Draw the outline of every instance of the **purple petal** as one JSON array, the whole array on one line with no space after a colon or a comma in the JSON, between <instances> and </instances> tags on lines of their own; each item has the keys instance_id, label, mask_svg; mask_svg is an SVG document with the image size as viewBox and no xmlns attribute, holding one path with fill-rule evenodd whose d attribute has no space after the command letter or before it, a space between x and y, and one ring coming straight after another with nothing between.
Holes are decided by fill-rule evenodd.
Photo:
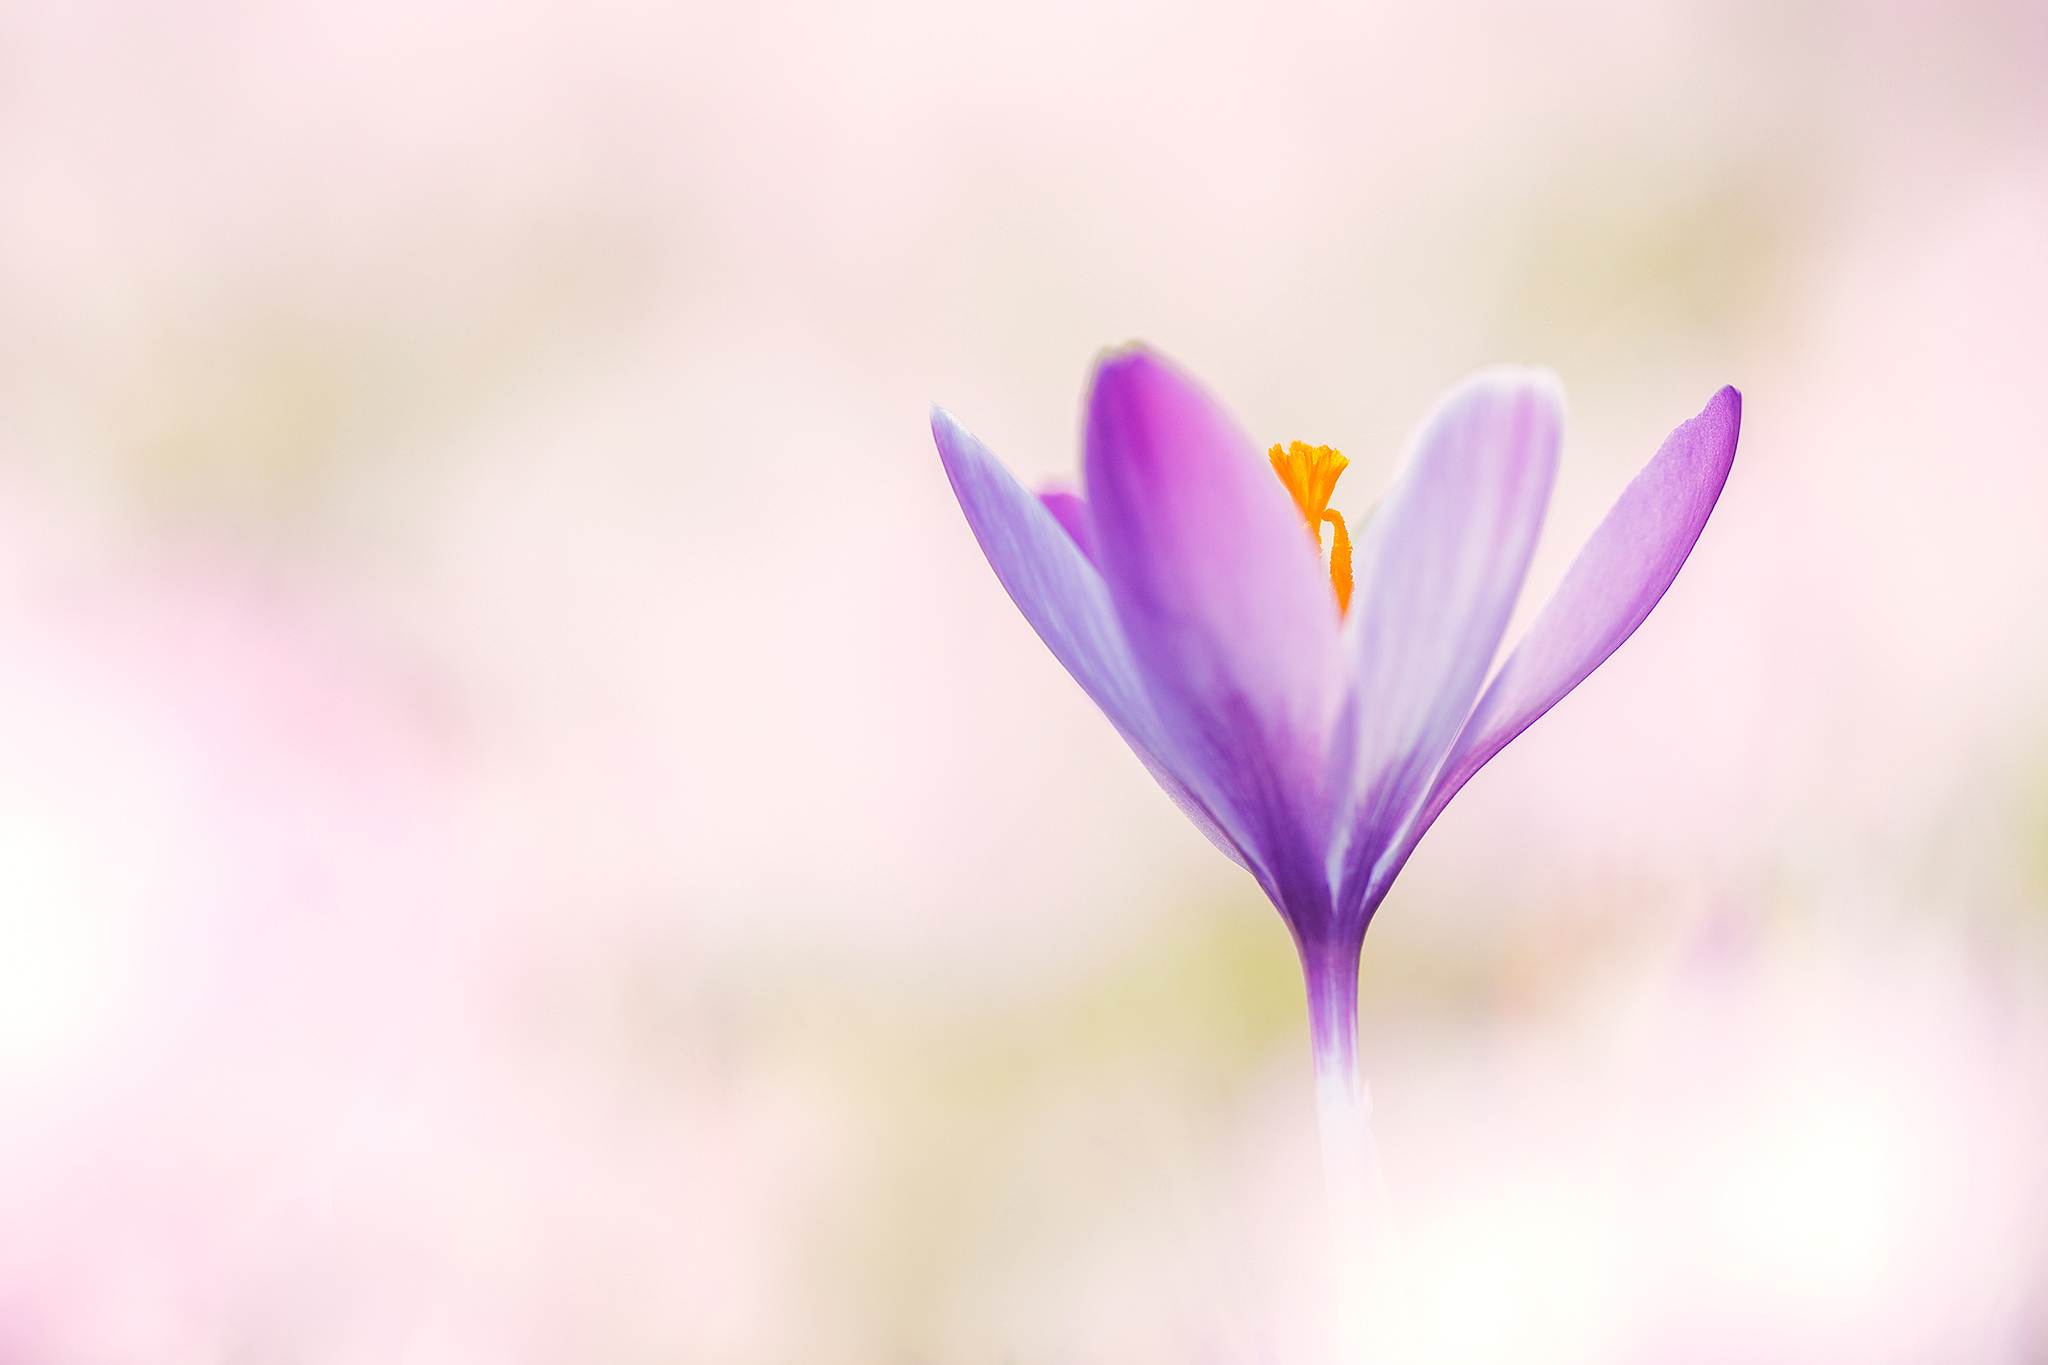
<instances>
[{"instance_id":1,"label":"purple petal","mask_svg":"<svg viewBox=\"0 0 2048 1365\"><path fill-rule=\"evenodd\" d=\"M1543 612L1502 668L1461 731L1421 810L1374 878L1371 902L1384 892L1420 838L1455 793L1498 752L1581 682L1633 633L1668 589L1701 533L1725 483L1737 447L1741 412L1740 392L1728 386L1714 396L1700 415L1678 426L1625 491L1581 551Z\"/></svg>"},{"instance_id":2,"label":"purple petal","mask_svg":"<svg viewBox=\"0 0 2048 1365\"><path fill-rule=\"evenodd\" d=\"M1107 717L1185 814L1233 860L1244 866L1245 859L1198 798L1174 772L1174 756L1163 736L1100 577L1046 505L1029 493L981 443L947 412L934 406L931 429L946 472L970 526L996 574L1031 626Z\"/></svg>"},{"instance_id":3,"label":"purple petal","mask_svg":"<svg viewBox=\"0 0 2048 1365\"><path fill-rule=\"evenodd\" d=\"M1422 427L1406 472L1359 536L1359 586L1344 639L1356 689L1357 792L1340 902L1354 905L1375 865L1421 797L1476 697L1506 627L1536 543L1553 482L1563 415L1562 394L1554 375L1544 370L1498 367L1478 372L1447 392Z\"/></svg>"},{"instance_id":4,"label":"purple petal","mask_svg":"<svg viewBox=\"0 0 2048 1365\"><path fill-rule=\"evenodd\" d=\"M1324 776L1325 751L1341 690L1335 600L1298 512L1268 465L1206 394L1166 362L1140 349L1110 355L1097 368L1086 427L1086 488L1103 579L1166 735L1186 762L1182 775L1234 834L1273 897L1297 925L1326 916L1330 885L1324 859L1330 819Z\"/></svg>"},{"instance_id":5,"label":"purple petal","mask_svg":"<svg viewBox=\"0 0 2048 1365\"><path fill-rule=\"evenodd\" d=\"M1041 490L1038 496L1093 566L1098 564L1093 521L1085 500L1075 492L1063 488L1049 487Z\"/></svg>"}]
</instances>

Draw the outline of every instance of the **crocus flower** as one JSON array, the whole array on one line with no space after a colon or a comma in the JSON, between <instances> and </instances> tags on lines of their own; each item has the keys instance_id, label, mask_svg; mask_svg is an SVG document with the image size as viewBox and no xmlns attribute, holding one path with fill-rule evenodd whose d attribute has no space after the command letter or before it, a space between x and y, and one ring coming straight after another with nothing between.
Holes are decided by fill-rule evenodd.
<instances>
[{"instance_id":1,"label":"crocus flower","mask_svg":"<svg viewBox=\"0 0 2048 1365\"><path fill-rule=\"evenodd\" d=\"M1191 821L1255 878L1292 930L1306 973L1319 1064L1353 1066L1357 961L1365 929L1412 850L1451 798L1485 763L1596 668L1637 628L1674 579L1719 496L1737 445L1741 396L1728 387L1673 432L1594 532L1534 625L1481 692L1529 564L1552 485L1562 426L1562 390L1549 371L1504 367L1482 370L1449 390L1420 428L1403 474L1355 538L1326 503L1345 462L1335 451L1298 444L1265 458L1195 381L1154 353L1132 346L1097 363L1085 421L1082 492L1029 493L950 413L934 408L932 430L951 485L989 562L1025 617ZM1327 572L1318 545L1325 519L1334 533Z\"/></svg>"},{"instance_id":2,"label":"crocus flower","mask_svg":"<svg viewBox=\"0 0 2048 1365\"><path fill-rule=\"evenodd\" d=\"M950 413L934 408L933 433L952 487L993 569L1027 619L1191 821L1255 878L1290 927L1305 971L1337 1264L1339 1358L1384 1356L1364 1344L1390 1322L1385 1200L1355 1053L1357 968L1364 931L1413 849L1450 799L1483 765L1602 663L1644 620L1689 554L1723 486L1738 442L1740 394L1726 387L1670 436L1601 523L1526 636L1481 691L1528 567L1553 482L1562 427L1562 391L1549 371L1501 367L1481 371L1448 391L1422 425L1401 478L1355 538L1328 502L1347 461L1330 447L1273 446L1265 459L1192 379L1136 346L1099 361L1086 413L1082 493L1052 490L1033 497Z\"/></svg>"}]
</instances>

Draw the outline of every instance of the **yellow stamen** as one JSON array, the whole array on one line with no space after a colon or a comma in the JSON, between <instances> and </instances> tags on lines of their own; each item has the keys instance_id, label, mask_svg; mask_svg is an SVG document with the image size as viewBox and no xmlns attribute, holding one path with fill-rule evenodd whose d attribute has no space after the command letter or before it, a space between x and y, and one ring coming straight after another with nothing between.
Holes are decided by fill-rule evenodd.
<instances>
[{"instance_id":1,"label":"yellow stamen","mask_svg":"<svg viewBox=\"0 0 2048 1365\"><path fill-rule=\"evenodd\" d=\"M1353 589L1352 548L1343 516L1333 509L1326 509L1323 515L1334 527L1330 556L1330 572L1340 609L1340 615L1347 611Z\"/></svg>"},{"instance_id":2,"label":"yellow stamen","mask_svg":"<svg viewBox=\"0 0 2048 1365\"><path fill-rule=\"evenodd\" d=\"M1353 586L1351 542L1342 515L1327 506L1337 480L1349 463L1337 450L1326 446L1311 447L1297 440L1284 449L1276 443L1268 454L1276 474L1290 494L1321 551L1321 524L1328 520L1334 528L1329 560L1330 574L1341 612L1347 610Z\"/></svg>"}]
</instances>

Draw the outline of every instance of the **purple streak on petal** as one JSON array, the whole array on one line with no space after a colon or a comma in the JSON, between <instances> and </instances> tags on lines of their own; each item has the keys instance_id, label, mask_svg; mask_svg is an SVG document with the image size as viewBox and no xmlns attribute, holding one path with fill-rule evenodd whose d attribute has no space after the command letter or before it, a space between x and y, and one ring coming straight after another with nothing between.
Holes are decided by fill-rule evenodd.
<instances>
[{"instance_id":1,"label":"purple streak on petal","mask_svg":"<svg viewBox=\"0 0 2048 1365\"><path fill-rule=\"evenodd\" d=\"M1456 792L1497 753L1587 677L1636 630L1671 585L1701 533L1727 479L1739 438L1742 396L1731 386L1718 392L1699 415L1676 428L1624 492L1581 551L1534 625L1505 663L1459 735L1417 816L1374 876L1368 904L1376 905L1421 837Z\"/></svg>"},{"instance_id":2,"label":"purple streak on petal","mask_svg":"<svg viewBox=\"0 0 2048 1365\"><path fill-rule=\"evenodd\" d=\"M1086 502L1079 494L1063 488L1047 487L1038 492L1039 497L1091 564L1099 566L1096 550L1093 521Z\"/></svg>"},{"instance_id":3,"label":"purple streak on petal","mask_svg":"<svg viewBox=\"0 0 2048 1365\"><path fill-rule=\"evenodd\" d=\"M944 410L933 407L932 430L945 470L970 526L996 574L1031 626L1106 716L1173 800L1209 839L1242 867L1246 860L1173 768L1178 766L1142 686L1101 578L1044 504L1030 494L980 442Z\"/></svg>"},{"instance_id":4,"label":"purple streak on petal","mask_svg":"<svg viewBox=\"0 0 2048 1365\"><path fill-rule=\"evenodd\" d=\"M1553 483L1563 415L1562 394L1554 375L1544 370L1498 367L1476 373L1448 392L1420 431L1407 470L1359 536L1359 586L1344 639L1356 686L1357 804L1352 812L1339 903L1356 915L1372 870L1415 807L1479 692L1526 575Z\"/></svg>"},{"instance_id":5,"label":"purple streak on petal","mask_svg":"<svg viewBox=\"0 0 2048 1365\"><path fill-rule=\"evenodd\" d=\"M1182 772L1247 854L1266 888L1297 928L1328 920L1329 880L1324 864L1330 817L1323 772L1330 725L1342 691L1335 602L1298 512L1268 464L1200 388L1160 358L1136 348L1109 356L1097 368L1086 424L1085 479L1103 578L1166 735L1186 762Z\"/></svg>"}]
</instances>

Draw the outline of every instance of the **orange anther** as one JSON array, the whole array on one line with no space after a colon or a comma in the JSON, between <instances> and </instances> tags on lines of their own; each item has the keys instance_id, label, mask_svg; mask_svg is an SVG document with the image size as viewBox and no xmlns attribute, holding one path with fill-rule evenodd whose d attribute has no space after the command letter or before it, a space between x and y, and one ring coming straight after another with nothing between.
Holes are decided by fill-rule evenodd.
<instances>
[{"instance_id":1,"label":"orange anther","mask_svg":"<svg viewBox=\"0 0 2048 1365\"><path fill-rule=\"evenodd\" d=\"M1322 545L1321 524L1329 520L1334 529L1329 558L1329 571L1341 613L1347 610L1353 587L1351 542L1342 515L1327 506L1337 480L1349 463L1337 450L1326 446L1311 447L1297 440L1284 449L1276 443L1268 454L1276 474L1291 495L1320 551Z\"/></svg>"}]
</instances>

